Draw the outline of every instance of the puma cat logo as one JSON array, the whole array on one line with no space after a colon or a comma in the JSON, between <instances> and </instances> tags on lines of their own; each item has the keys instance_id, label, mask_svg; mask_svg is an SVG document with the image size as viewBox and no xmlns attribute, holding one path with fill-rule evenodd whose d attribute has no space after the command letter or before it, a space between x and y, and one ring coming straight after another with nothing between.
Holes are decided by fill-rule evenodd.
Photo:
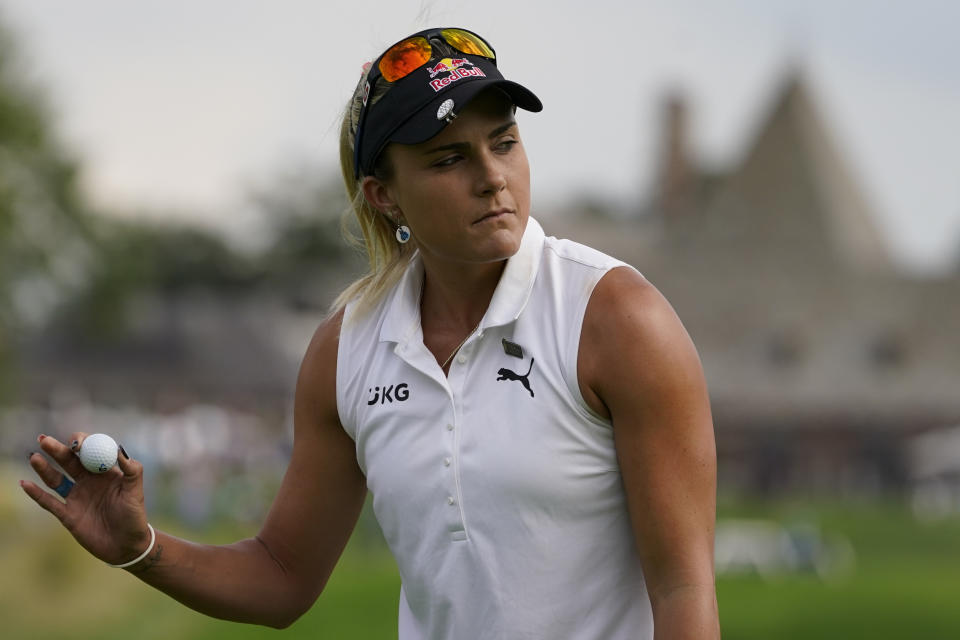
<instances>
[{"instance_id":1,"label":"puma cat logo","mask_svg":"<svg viewBox=\"0 0 960 640\"><path fill-rule=\"evenodd\" d=\"M533 366L535 359L531 358L530 366L527 373L522 376L507 368L500 368L498 371L498 376L495 381L501 381L508 380L519 381L526 389L530 393L531 397L534 397L534 393L531 388L528 378Z\"/></svg>"}]
</instances>

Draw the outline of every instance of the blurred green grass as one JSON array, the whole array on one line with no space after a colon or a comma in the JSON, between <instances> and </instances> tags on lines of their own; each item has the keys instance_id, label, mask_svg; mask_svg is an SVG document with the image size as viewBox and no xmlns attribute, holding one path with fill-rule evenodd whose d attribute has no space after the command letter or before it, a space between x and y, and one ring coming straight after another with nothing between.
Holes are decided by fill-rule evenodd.
<instances>
[{"instance_id":1,"label":"blurred green grass","mask_svg":"<svg viewBox=\"0 0 960 640\"><path fill-rule=\"evenodd\" d=\"M16 480L6 476L0 496L0 617L4 622L3 638L60 639L180 638L184 639L255 638L395 638L399 580L393 559L375 539L362 535L351 541L326 590L309 613L285 631L219 621L196 614L129 576L110 569L84 554L53 520L17 494ZM784 524L814 522L825 536L842 536L850 541L857 555L853 571L825 582L812 573L783 574L765 578L755 575L728 576L718 579L718 597L725 640L840 638L960 638L960 616L956 612L956 596L960 578L960 517L929 523L918 522L902 503L807 502L783 500L749 503L725 501L720 506L720 518L761 518ZM255 529L227 523L198 533L161 520L164 530L207 542L227 542L253 534Z\"/></svg>"},{"instance_id":2,"label":"blurred green grass","mask_svg":"<svg viewBox=\"0 0 960 640\"><path fill-rule=\"evenodd\" d=\"M839 638L899 639L904 638L945 639L960 638L960 616L957 612L957 590L960 585L960 517L931 522L918 521L903 503L818 502L813 504L790 500L773 502L748 504L723 503L719 509L720 517L763 518L785 524L814 521L825 535L843 535L851 544L857 557L851 574L826 582L812 574L789 574L766 579L754 575L721 577L717 585L724 640Z\"/></svg>"},{"instance_id":3,"label":"blurred green grass","mask_svg":"<svg viewBox=\"0 0 960 640\"><path fill-rule=\"evenodd\" d=\"M396 638L397 597L400 583L392 557L384 548L352 543L344 554L325 591L312 610L287 630L279 631L263 627L221 621L197 614L129 576L106 566L85 554L64 531L35 520L12 534L8 526L0 539L0 565L4 568L0 582L0 620L4 620L3 638L44 640L65 638L110 640L131 638L145 639L294 638ZM256 532L224 525L198 534L161 521L157 525L174 534L211 543L229 542Z\"/></svg>"}]
</instances>

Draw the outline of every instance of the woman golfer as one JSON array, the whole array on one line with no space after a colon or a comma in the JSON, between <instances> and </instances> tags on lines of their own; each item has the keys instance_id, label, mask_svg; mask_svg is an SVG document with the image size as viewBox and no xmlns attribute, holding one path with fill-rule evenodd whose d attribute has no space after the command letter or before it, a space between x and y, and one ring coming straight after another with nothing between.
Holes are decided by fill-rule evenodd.
<instances>
[{"instance_id":1,"label":"woman golfer","mask_svg":"<svg viewBox=\"0 0 960 640\"><path fill-rule=\"evenodd\" d=\"M41 435L41 447L74 478L74 486L36 454L30 462L45 484L66 496L64 503L28 481L22 487L96 557L121 567L196 610L221 618L285 627L310 608L323 589L356 523L367 489L402 578L398 622L400 639L556 639L719 638L712 557L715 510L715 447L707 393L696 349L666 300L633 268L585 246L547 236L530 214L530 171L514 111L539 111L542 103L527 89L502 77L490 43L465 29L428 29L398 42L366 69L344 116L341 137L342 170L369 256L371 271L340 296L334 313L318 328L303 361L296 392L294 448L286 476L259 536L227 546L199 546L154 530L146 521L140 464L122 453L118 471L89 475L67 445Z\"/></svg>"}]
</instances>

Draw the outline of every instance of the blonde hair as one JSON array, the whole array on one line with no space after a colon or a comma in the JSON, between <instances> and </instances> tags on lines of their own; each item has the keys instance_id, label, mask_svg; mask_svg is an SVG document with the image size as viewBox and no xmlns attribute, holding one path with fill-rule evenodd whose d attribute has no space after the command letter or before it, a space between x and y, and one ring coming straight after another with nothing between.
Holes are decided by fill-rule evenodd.
<instances>
[{"instance_id":1,"label":"blonde hair","mask_svg":"<svg viewBox=\"0 0 960 640\"><path fill-rule=\"evenodd\" d=\"M361 188L363 176L354 178L354 149L358 122L363 106L363 94L369 71L369 65L364 70L352 97L347 103L340 129L340 158L341 170L348 197L349 207L344 216L343 232L349 243L362 248L366 254L368 262L368 272L347 287L332 303L332 312L340 311L348 302L356 300L358 314L368 311L401 276L414 252L412 243L400 244L395 237L396 228L386 215L373 207L366 199ZM382 180L389 180L391 171L383 154L373 170L373 175ZM371 106L381 99L392 84L381 80L369 98ZM351 213L358 223L360 235L350 229L348 224Z\"/></svg>"}]
</instances>

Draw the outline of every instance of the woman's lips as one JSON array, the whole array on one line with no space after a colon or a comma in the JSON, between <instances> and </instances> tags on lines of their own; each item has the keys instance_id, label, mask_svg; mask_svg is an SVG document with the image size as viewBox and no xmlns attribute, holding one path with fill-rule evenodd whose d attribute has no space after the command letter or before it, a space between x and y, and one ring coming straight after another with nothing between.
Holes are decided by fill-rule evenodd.
<instances>
[{"instance_id":1,"label":"woman's lips","mask_svg":"<svg viewBox=\"0 0 960 640\"><path fill-rule=\"evenodd\" d=\"M505 216L513 213L513 210L509 209L500 209L489 212L474 222L473 224L476 224L484 222L498 220Z\"/></svg>"}]
</instances>

